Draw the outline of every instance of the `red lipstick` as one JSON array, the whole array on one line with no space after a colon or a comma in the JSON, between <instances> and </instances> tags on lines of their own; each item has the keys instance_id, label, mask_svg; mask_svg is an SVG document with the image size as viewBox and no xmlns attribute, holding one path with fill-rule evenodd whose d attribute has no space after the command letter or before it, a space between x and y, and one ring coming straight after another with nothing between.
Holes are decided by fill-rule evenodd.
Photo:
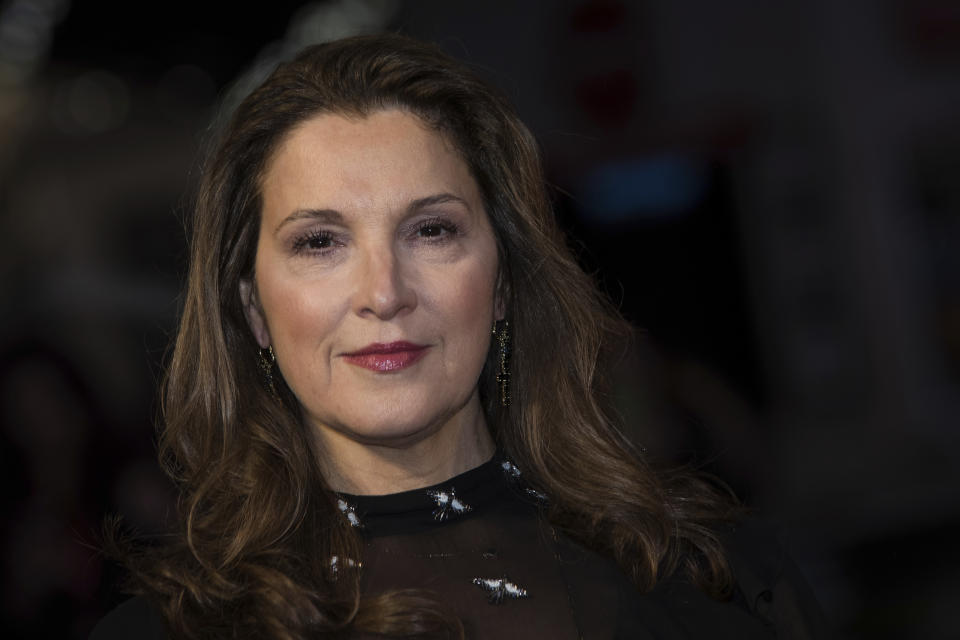
<instances>
[{"instance_id":1,"label":"red lipstick","mask_svg":"<svg viewBox=\"0 0 960 640\"><path fill-rule=\"evenodd\" d=\"M348 353L343 355L347 362L371 370L381 372L389 372L401 370L414 364L426 354L427 346L414 344L404 341L398 341L389 343L373 343L355 352Z\"/></svg>"}]
</instances>

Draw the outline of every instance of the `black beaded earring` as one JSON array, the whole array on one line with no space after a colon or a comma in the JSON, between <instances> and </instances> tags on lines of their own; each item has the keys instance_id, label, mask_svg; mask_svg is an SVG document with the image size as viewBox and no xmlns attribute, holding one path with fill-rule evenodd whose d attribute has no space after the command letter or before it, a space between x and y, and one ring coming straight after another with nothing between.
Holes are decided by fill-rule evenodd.
<instances>
[{"instance_id":1,"label":"black beaded earring","mask_svg":"<svg viewBox=\"0 0 960 640\"><path fill-rule=\"evenodd\" d=\"M494 337L498 342L499 370L496 377L500 392L501 405L505 407L511 405L510 386L510 360L512 353L511 337L509 327L509 323L505 320L496 320L493 326L492 332Z\"/></svg>"},{"instance_id":2,"label":"black beaded earring","mask_svg":"<svg viewBox=\"0 0 960 640\"><path fill-rule=\"evenodd\" d=\"M259 352L259 359L258 364L264 379L265 384L274 398L278 397L275 386L273 374L273 368L276 362L276 358L271 345L265 349L261 348Z\"/></svg>"}]
</instances>

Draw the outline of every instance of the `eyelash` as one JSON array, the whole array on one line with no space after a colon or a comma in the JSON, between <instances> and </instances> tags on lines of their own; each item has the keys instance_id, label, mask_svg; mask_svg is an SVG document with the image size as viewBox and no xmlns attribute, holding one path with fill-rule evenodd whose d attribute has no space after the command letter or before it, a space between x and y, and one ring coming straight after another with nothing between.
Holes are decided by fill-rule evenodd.
<instances>
[{"instance_id":1,"label":"eyelash","mask_svg":"<svg viewBox=\"0 0 960 640\"><path fill-rule=\"evenodd\" d=\"M418 223L416 227L416 233L418 237L432 243L444 242L450 236L456 235L459 231L459 227L452 222L443 218L432 218ZM422 231L435 227L446 233L442 236L421 236Z\"/></svg>"},{"instance_id":2,"label":"eyelash","mask_svg":"<svg viewBox=\"0 0 960 640\"><path fill-rule=\"evenodd\" d=\"M432 218L418 223L412 231L414 239L429 244L442 244L459 233L460 229L455 223L443 218ZM331 231L321 229L309 231L295 238L292 245L293 253L299 255L309 252L322 255L332 251L335 247L335 236ZM434 235L420 235L424 232L436 228L441 232ZM324 243L326 246L310 246L316 243Z\"/></svg>"},{"instance_id":3,"label":"eyelash","mask_svg":"<svg viewBox=\"0 0 960 640\"><path fill-rule=\"evenodd\" d=\"M333 246L311 247L310 244L316 242L324 242L333 243L334 237L331 232L324 230L313 230L299 236L294 240L292 248L295 254L301 254L308 251L315 252L322 254L331 250Z\"/></svg>"}]
</instances>

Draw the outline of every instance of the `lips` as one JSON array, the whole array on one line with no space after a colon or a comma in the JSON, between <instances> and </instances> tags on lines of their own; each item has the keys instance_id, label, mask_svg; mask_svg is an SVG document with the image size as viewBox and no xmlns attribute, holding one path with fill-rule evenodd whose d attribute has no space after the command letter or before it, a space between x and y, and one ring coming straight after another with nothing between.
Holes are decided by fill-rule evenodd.
<instances>
[{"instance_id":1,"label":"lips","mask_svg":"<svg viewBox=\"0 0 960 640\"><path fill-rule=\"evenodd\" d=\"M391 372L401 370L413 365L425 355L428 347L424 345L419 345L404 341L399 341L388 343L377 343L371 344L358 351L342 355L344 359L351 364L365 368L369 370L380 372Z\"/></svg>"}]
</instances>

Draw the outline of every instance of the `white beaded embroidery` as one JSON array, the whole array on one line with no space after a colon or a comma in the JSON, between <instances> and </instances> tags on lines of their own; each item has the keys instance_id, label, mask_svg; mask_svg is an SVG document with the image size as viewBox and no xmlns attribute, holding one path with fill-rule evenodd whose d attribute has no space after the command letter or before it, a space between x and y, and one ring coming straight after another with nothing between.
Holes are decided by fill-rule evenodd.
<instances>
[{"instance_id":1,"label":"white beaded embroidery","mask_svg":"<svg viewBox=\"0 0 960 640\"><path fill-rule=\"evenodd\" d=\"M339 562L339 556L333 554L330 559L330 566L331 572L335 577L339 570L340 563ZM354 567L358 566L355 560L347 558L345 565L349 567Z\"/></svg>"},{"instance_id":2,"label":"white beaded embroidery","mask_svg":"<svg viewBox=\"0 0 960 640\"><path fill-rule=\"evenodd\" d=\"M439 521L443 521L447 519L452 515L459 515L471 511L472 507L458 499L455 494L455 490L452 487L448 490L428 490L426 493L436 502L437 508L433 513L434 518Z\"/></svg>"},{"instance_id":3,"label":"white beaded embroidery","mask_svg":"<svg viewBox=\"0 0 960 640\"><path fill-rule=\"evenodd\" d=\"M545 502L548 500L547 495L531 487L525 487L524 491L526 494L540 502Z\"/></svg>"},{"instance_id":4,"label":"white beaded embroidery","mask_svg":"<svg viewBox=\"0 0 960 640\"><path fill-rule=\"evenodd\" d=\"M363 526L359 517L355 511L355 507L343 499L338 497L338 508L345 516L351 525L358 528Z\"/></svg>"},{"instance_id":5,"label":"white beaded embroidery","mask_svg":"<svg viewBox=\"0 0 960 640\"><path fill-rule=\"evenodd\" d=\"M518 467L509 460L503 460L501 463L501 467L508 477L515 480L519 479L522 475Z\"/></svg>"},{"instance_id":6,"label":"white beaded embroidery","mask_svg":"<svg viewBox=\"0 0 960 640\"><path fill-rule=\"evenodd\" d=\"M509 481L520 481L522 477L522 473L515 464L508 460L501 461L501 467ZM547 502L548 498L545 494L528 486L524 486L523 491L529 496L540 502Z\"/></svg>"},{"instance_id":7,"label":"white beaded embroidery","mask_svg":"<svg viewBox=\"0 0 960 640\"><path fill-rule=\"evenodd\" d=\"M520 587L514 583L510 582L506 577L501 578L474 578L472 582L487 591L489 595L489 602L493 604L499 604L503 602L506 597L517 599L529 596L527 590Z\"/></svg>"}]
</instances>

